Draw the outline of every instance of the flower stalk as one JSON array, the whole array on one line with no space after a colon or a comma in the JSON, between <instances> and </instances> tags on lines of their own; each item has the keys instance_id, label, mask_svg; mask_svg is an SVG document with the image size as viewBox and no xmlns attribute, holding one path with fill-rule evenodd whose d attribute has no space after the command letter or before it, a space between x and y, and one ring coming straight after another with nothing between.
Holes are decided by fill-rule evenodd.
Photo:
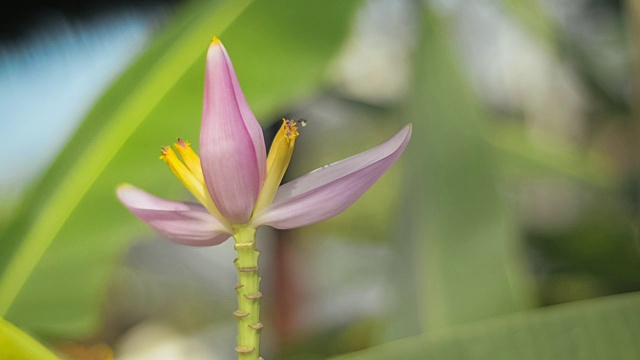
<instances>
[{"instance_id":1,"label":"flower stalk","mask_svg":"<svg viewBox=\"0 0 640 360\"><path fill-rule=\"evenodd\" d=\"M260 321L260 310L262 294L259 287L261 279L258 273L259 268L258 263L259 252L256 248L255 243L255 234L256 230L249 227L243 226L236 228L236 232L234 236L235 242L235 248L238 255L234 262L238 271L238 283L235 288L238 294L238 309L233 313L238 322L238 331L236 353L237 351L239 360L254 360L263 359L259 356L260 348L260 335L263 325Z\"/></svg>"}]
</instances>

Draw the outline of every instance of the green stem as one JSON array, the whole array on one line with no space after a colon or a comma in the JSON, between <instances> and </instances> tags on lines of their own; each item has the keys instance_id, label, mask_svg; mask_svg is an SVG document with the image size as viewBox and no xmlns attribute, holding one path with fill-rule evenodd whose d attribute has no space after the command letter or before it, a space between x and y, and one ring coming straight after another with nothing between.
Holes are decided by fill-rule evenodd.
<instances>
[{"instance_id":1,"label":"green stem","mask_svg":"<svg viewBox=\"0 0 640 360\"><path fill-rule=\"evenodd\" d=\"M259 286L261 278L258 274L258 263L259 251L256 250L255 243L255 234L256 230L248 227L237 227L235 237L235 246L238 256L234 261L238 271L238 284L235 286L238 293L238 309L233 313L238 321L238 333L236 350L239 360L263 360L259 355L260 343L260 333L263 325L260 321L260 307L262 294L259 290Z\"/></svg>"}]
</instances>

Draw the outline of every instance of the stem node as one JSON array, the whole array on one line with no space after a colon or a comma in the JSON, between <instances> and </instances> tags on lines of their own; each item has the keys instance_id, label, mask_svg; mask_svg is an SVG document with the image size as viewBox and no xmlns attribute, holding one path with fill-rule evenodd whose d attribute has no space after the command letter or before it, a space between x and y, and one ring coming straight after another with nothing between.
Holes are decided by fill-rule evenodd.
<instances>
[{"instance_id":1,"label":"stem node","mask_svg":"<svg viewBox=\"0 0 640 360\"><path fill-rule=\"evenodd\" d=\"M262 294L259 290L258 292L251 294L246 294L244 295L247 299L254 300L262 298L263 295Z\"/></svg>"},{"instance_id":2,"label":"stem node","mask_svg":"<svg viewBox=\"0 0 640 360\"><path fill-rule=\"evenodd\" d=\"M235 349L237 353L250 353L255 350L253 347L245 347L237 346Z\"/></svg>"},{"instance_id":3,"label":"stem node","mask_svg":"<svg viewBox=\"0 0 640 360\"><path fill-rule=\"evenodd\" d=\"M239 318L243 318L249 315L250 315L250 313L239 310L237 310L233 313L235 317Z\"/></svg>"}]
</instances>

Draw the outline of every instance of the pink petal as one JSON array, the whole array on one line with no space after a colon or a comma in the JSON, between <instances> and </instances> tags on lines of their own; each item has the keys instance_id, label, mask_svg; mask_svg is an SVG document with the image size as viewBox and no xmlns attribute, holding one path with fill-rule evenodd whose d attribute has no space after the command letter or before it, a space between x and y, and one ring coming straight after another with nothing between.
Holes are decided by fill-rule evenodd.
<instances>
[{"instance_id":1,"label":"pink petal","mask_svg":"<svg viewBox=\"0 0 640 360\"><path fill-rule=\"evenodd\" d=\"M207 57L202 124L200 139L201 162L207 187L214 202L222 214L233 223L246 223L249 219L254 205L265 177L266 153L262 130L245 99L227 52L219 40L214 39L209 49Z\"/></svg>"},{"instance_id":2,"label":"pink petal","mask_svg":"<svg viewBox=\"0 0 640 360\"><path fill-rule=\"evenodd\" d=\"M211 246L220 244L230 237L230 231L201 205L192 203L176 202L162 199L149 194L131 185L123 185L117 188L117 195L120 200L131 212L178 244L194 246Z\"/></svg>"},{"instance_id":3,"label":"pink petal","mask_svg":"<svg viewBox=\"0 0 640 360\"><path fill-rule=\"evenodd\" d=\"M338 214L350 206L374 184L393 164L402 153L407 145L411 135L411 125L407 125L393 137L381 145L359 154L313 171L280 187L271 206L255 216L252 225L268 225L281 229L286 229L304 226L325 220Z\"/></svg>"}]
</instances>

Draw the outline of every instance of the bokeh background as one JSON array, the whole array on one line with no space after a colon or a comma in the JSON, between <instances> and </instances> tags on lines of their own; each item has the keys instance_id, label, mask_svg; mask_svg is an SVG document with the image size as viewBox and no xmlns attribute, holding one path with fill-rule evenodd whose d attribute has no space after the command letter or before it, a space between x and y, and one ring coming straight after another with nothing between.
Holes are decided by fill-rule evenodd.
<instances>
[{"instance_id":1,"label":"bokeh background","mask_svg":"<svg viewBox=\"0 0 640 360\"><path fill-rule=\"evenodd\" d=\"M413 138L401 160L348 211L323 223L289 231L258 230L263 293L264 359L321 359L341 355L340 359L640 359L640 184L637 47L640 31L640 2L633 0L540 0L193 1L25 2L2 14L0 41L0 132L4 144L0 177L0 314L62 357L75 359L155 359L234 359L236 270L232 242L206 249L177 246L150 230L115 200L115 187L126 181L165 198L184 199L190 195L158 158L160 148L182 137L197 145L200 122L205 53L212 36L219 36L229 51L248 101L263 125L268 144L283 116L306 119L286 180L383 142L407 123L413 123Z\"/></svg>"}]
</instances>

